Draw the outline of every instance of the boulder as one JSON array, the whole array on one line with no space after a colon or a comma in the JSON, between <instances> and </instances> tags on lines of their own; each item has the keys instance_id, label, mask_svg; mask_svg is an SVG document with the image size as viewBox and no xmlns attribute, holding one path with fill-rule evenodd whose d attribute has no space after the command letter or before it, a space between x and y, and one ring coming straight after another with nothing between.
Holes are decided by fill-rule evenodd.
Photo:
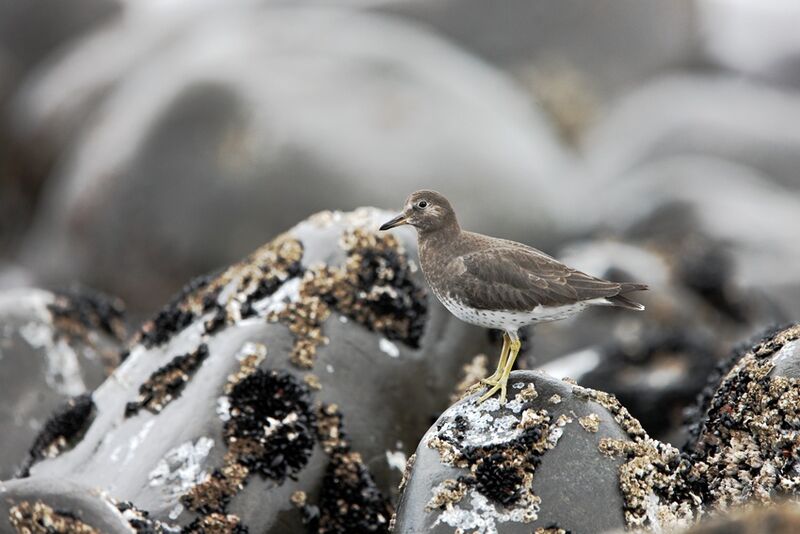
<instances>
[{"instance_id":1,"label":"boulder","mask_svg":"<svg viewBox=\"0 0 800 534\"><path fill-rule=\"evenodd\" d=\"M497 351L486 332L455 320L427 293L417 266L411 235L405 230L379 234L376 229L391 213L360 209L352 213L321 213L300 224L227 269L192 282L135 335L124 363L93 394L94 413L81 430L81 437L69 450L31 465L29 483L65 478L81 488L94 488L123 506L127 515L136 514L173 528L200 529L223 523L233 532L296 532L305 527L315 532L385 532L392 514L391 496L401 477L404 460L437 413L449 403L448 396L463 364L482 351ZM26 500L34 502L40 497L20 480L13 491L28 491Z\"/></svg>"},{"instance_id":2,"label":"boulder","mask_svg":"<svg viewBox=\"0 0 800 534\"><path fill-rule=\"evenodd\" d=\"M769 331L751 345L732 356L727 370L716 385L711 385L696 413L693 431L694 439L686 448L694 463L695 491L710 510L721 511L752 502L768 504L779 498L797 500L800 493L800 470L797 459L796 441L800 387L800 324Z\"/></svg>"},{"instance_id":3,"label":"boulder","mask_svg":"<svg viewBox=\"0 0 800 534\"><path fill-rule=\"evenodd\" d=\"M120 301L84 290L53 293L37 289L17 289L0 293L0 427L4 430L0 439L0 479L10 478L20 467L24 471L30 463L52 454L56 454L78 436L82 422L93 415L91 391L101 383L117 365L124 335L123 310Z\"/></svg>"},{"instance_id":4,"label":"boulder","mask_svg":"<svg viewBox=\"0 0 800 534\"><path fill-rule=\"evenodd\" d=\"M563 529L568 532L596 532L625 527L624 502L618 474L623 466L622 458L610 458L605 452L607 443L621 447L632 446L634 437L645 436L641 427L612 396L558 380L540 372L517 371L509 379L509 402L502 407L496 397L477 404L479 392L463 399L446 410L421 440L407 473L393 531L398 534L423 532L529 533L541 528Z\"/></svg>"}]
</instances>

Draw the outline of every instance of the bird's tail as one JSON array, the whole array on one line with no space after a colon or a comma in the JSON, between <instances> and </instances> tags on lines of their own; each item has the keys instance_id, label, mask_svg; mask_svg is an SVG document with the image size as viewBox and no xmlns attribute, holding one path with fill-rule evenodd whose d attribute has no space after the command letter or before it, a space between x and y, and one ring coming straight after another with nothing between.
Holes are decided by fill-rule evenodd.
<instances>
[{"instance_id":1,"label":"bird's tail","mask_svg":"<svg viewBox=\"0 0 800 534\"><path fill-rule=\"evenodd\" d=\"M614 296L605 298L612 305L635 311L643 311L645 306L632 300L624 295L631 292L647 290L649 289L646 284L632 283L622 283L621 288L618 294Z\"/></svg>"}]
</instances>

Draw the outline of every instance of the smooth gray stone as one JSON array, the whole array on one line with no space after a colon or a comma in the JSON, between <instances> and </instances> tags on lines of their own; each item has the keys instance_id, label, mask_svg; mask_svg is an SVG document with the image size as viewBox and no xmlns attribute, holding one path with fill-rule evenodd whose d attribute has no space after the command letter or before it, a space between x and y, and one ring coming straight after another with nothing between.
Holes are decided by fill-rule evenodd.
<instances>
[{"instance_id":1,"label":"smooth gray stone","mask_svg":"<svg viewBox=\"0 0 800 534\"><path fill-rule=\"evenodd\" d=\"M547 410L554 421L561 414L572 416L574 421L565 425L555 447L545 452L533 475L533 491L541 500L538 518L532 522L493 519L491 515L512 511L490 502L493 511L483 508L476 521L487 521L479 531L509 533L529 533L540 527L557 526L572 532L599 532L624 526L622 497L619 490L618 471L622 459L606 457L598 449L600 439L607 438L628 441L627 435L614 420L614 416L598 403L575 395L575 386L536 371L518 371L511 374L509 393L511 397L518 391L512 384L534 384L539 397L524 406ZM475 395L460 401L446 410L419 443L416 458L398 507L395 529L396 534L427 532L439 534L452 533L460 526L471 532L477 523L446 524L440 515L441 510L425 510L435 488L445 480L469 474L468 470L443 464L439 453L427 445L428 440L440 432L438 428L453 421L458 414L469 420L468 427L478 421L475 417L491 418L512 415L516 421L520 417L506 409L497 410L497 404L474 408ZM579 426L578 418L595 413L599 418L599 429L595 434ZM502 443L509 440L484 429L480 439ZM467 510L471 498L467 495L456 508ZM550 400L555 393L561 396L561 402L555 405ZM462 448L467 443L455 443Z\"/></svg>"}]
</instances>

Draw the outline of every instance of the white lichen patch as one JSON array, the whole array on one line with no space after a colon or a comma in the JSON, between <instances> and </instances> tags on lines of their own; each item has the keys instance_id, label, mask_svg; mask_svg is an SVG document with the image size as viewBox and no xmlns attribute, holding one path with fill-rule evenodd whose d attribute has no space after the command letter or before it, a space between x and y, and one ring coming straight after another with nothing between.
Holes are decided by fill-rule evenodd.
<instances>
[{"instance_id":1,"label":"white lichen patch","mask_svg":"<svg viewBox=\"0 0 800 534\"><path fill-rule=\"evenodd\" d=\"M168 516L173 521L177 519L183 511L184 510L184 506L178 502L169 513Z\"/></svg>"},{"instance_id":2,"label":"white lichen patch","mask_svg":"<svg viewBox=\"0 0 800 534\"><path fill-rule=\"evenodd\" d=\"M261 316L273 313L278 313L286 308L287 304L295 303L300 300L300 290L302 278L296 277L287 280L271 295L253 303L253 309Z\"/></svg>"},{"instance_id":3,"label":"white lichen patch","mask_svg":"<svg viewBox=\"0 0 800 534\"><path fill-rule=\"evenodd\" d=\"M148 476L149 485L153 487L160 487L163 494L170 500L177 499L191 488L204 480L207 475L204 469L204 463L210 451L214 445L214 441L207 437L200 437L196 442L188 441L168 451L164 456L150 472Z\"/></svg>"},{"instance_id":4,"label":"white lichen patch","mask_svg":"<svg viewBox=\"0 0 800 534\"><path fill-rule=\"evenodd\" d=\"M19 328L19 333L31 347L41 349L45 357L46 366L45 377L47 384L57 392L69 396L80 395L86 391L77 354L64 339L55 339L53 330L48 325L37 322L30 322Z\"/></svg>"},{"instance_id":5,"label":"white lichen patch","mask_svg":"<svg viewBox=\"0 0 800 534\"><path fill-rule=\"evenodd\" d=\"M227 422L231 419L231 415L230 410L231 408L229 396L224 395L217 398L216 409L216 413L223 422Z\"/></svg>"},{"instance_id":6,"label":"white lichen patch","mask_svg":"<svg viewBox=\"0 0 800 534\"><path fill-rule=\"evenodd\" d=\"M379 342L379 349L390 357L394 358L398 358L400 355L400 351L396 344L385 338L381 338Z\"/></svg>"},{"instance_id":7,"label":"white lichen patch","mask_svg":"<svg viewBox=\"0 0 800 534\"><path fill-rule=\"evenodd\" d=\"M512 400L501 407L498 399L492 398L480 404L472 397L450 408L426 440L427 446L438 451L443 464L468 470L470 477L446 481L434 488L427 509L440 511L434 524L444 524L454 527L456 532L496 533L503 530L502 524L509 522L530 523L538 518L540 499L532 490L536 467L544 454L556 446L563 434L563 427L574 419L564 415L554 421L554 415L542 407L534 408L532 401L538 397L536 389L522 385Z\"/></svg>"},{"instance_id":8,"label":"white lichen patch","mask_svg":"<svg viewBox=\"0 0 800 534\"><path fill-rule=\"evenodd\" d=\"M448 415L450 415L439 432L438 436L446 436L456 441L463 447L478 447L504 443L517 437L521 433L517 426L520 419L513 414L495 416L500 407L498 398L492 398L480 404L473 400L456 405L449 410ZM458 430L459 418L465 419L467 429L463 431ZM505 406L513 411L512 401ZM521 410L521 403L518 408Z\"/></svg>"},{"instance_id":9,"label":"white lichen patch","mask_svg":"<svg viewBox=\"0 0 800 534\"><path fill-rule=\"evenodd\" d=\"M262 343L245 342L236 355L237 361L242 361L249 356L255 355L257 360L256 365L260 364L266 357L267 353L267 347Z\"/></svg>"},{"instance_id":10,"label":"white lichen patch","mask_svg":"<svg viewBox=\"0 0 800 534\"><path fill-rule=\"evenodd\" d=\"M526 523L536 519L539 511L539 501L533 503L530 507L505 510L489 501L486 497L476 490L470 489L463 500L468 500L469 507L461 506L448 506L439 514L433 527L441 524L445 524L455 528L457 532L467 532L477 534L499 534L498 525L509 522Z\"/></svg>"}]
</instances>

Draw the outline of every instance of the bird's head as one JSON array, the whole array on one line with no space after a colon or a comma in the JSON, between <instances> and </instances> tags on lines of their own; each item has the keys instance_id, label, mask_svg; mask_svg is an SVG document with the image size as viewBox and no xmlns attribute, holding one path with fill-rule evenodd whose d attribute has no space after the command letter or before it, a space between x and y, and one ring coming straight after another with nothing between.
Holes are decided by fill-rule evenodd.
<instances>
[{"instance_id":1,"label":"bird's head","mask_svg":"<svg viewBox=\"0 0 800 534\"><path fill-rule=\"evenodd\" d=\"M431 232L447 228L459 228L454 211L449 202L442 194L431 190L421 190L413 193L407 198L403 212L380 227L381 231L388 230L405 224L413 226L420 232Z\"/></svg>"}]
</instances>

